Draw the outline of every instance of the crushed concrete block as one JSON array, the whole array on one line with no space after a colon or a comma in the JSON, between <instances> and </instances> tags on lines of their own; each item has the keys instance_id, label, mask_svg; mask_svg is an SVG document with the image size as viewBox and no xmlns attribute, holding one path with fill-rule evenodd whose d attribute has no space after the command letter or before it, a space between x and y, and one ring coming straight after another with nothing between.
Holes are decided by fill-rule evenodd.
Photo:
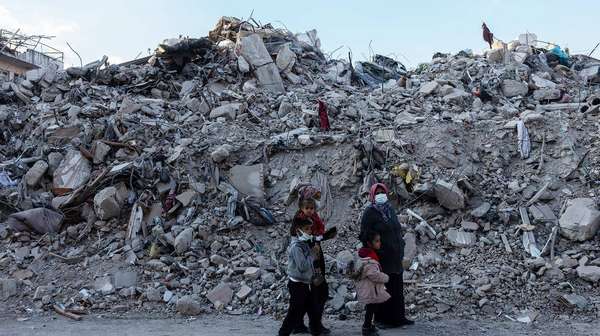
<instances>
[{"instance_id":1,"label":"crushed concrete block","mask_svg":"<svg viewBox=\"0 0 600 336\"><path fill-rule=\"evenodd\" d=\"M404 247L403 266L404 269L408 269L410 266L417 253L416 236L413 232L408 232L403 236L405 244Z\"/></svg>"},{"instance_id":2,"label":"crushed concrete block","mask_svg":"<svg viewBox=\"0 0 600 336\"><path fill-rule=\"evenodd\" d=\"M530 78L530 79L532 85L535 89L550 88L556 88L557 84L536 74L532 74Z\"/></svg>"},{"instance_id":3,"label":"crushed concrete block","mask_svg":"<svg viewBox=\"0 0 600 336\"><path fill-rule=\"evenodd\" d=\"M471 215L474 217L479 218L483 217L487 214L491 207L491 204L487 202L484 202L479 206L471 211Z\"/></svg>"},{"instance_id":4,"label":"crushed concrete block","mask_svg":"<svg viewBox=\"0 0 600 336\"><path fill-rule=\"evenodd\" d=\"M236 294L236 297L241 300L243 300L252 292L252 288L246 285L242 285L240 289Z\"/></svg>"},{"instance_id":5,"label":"crushed concrete block","mask_svg":"<svg viewBox=\"0 0 600 336\"><path fill-rule=\"evenodd\" d=\"M148 301L155 302L162 302L163 296L160 289L158 288L150 288L144 292L144 296Z\"/></svg>"},{"instance_id":6,"label":"crushed concrete block","mask_svg":"<svg viewBox=\"0 0 600 336\"><path fill-rule=\"evenodd\" d=\"M276 58L276 64L279 70L283 72L287 71L291 71L291 70L294 65L296 61L296 54L289 48L289 44L285 44L279 51Z\"/></svg>"},{"instance_id":7,"label":"crushed concrete block","mask_svg":"<svg viewBox=\"0 0 600 336\"><path fill-rule=\"evenodd\" d=\"M137 272L133 271L117 271L113 276L113 283L115 288L118 289L126 288L131 287L136 287L137 285Z\"/></svg>"},{"instance_id":8,"label":"crushed concrete block","mask_svg":"<svg viewBox=\"0 0 600 336\"><path fill-rule=\"evenodd\" d=\"M251 280L255 280L259 278L261 273L261 272L260 268L254 267L247 267L243 275L246 279Z\"/></svg>"},{"instance_id":9,"label":"crushed concrete block","mask_svg":"<svg viewBox=\"0 0 600 336\"><path fill-rule=\"evenodd\" d=\"M435 92L439 87L439 83L436 81L431 81L421 85L421 86L419 89L419 93L425 96L429 95Z\"/></svg>"},{"instance_id":10,"label":"crushed concrete block","mask_svg":"<svg viewBox=\"0 0 600 336\"><path fill-rule=\"evenodd\" d=\"M581 278L588 281L593 282L598 282L600 279L600 267L596 266L580 266L576 268L577 275Z\"/></svg>"},{"instance_id":11,"label":"crushed concrete block","mask_svg":"<svg viewBox=\"0 0 600 336\"><path fill-rule=\"evenodd\" d=\"M561 98L561 92L559 89L553 88L541 88L543 89L538 89L534 91L533 96L534 99L539 101L548 100L557 100Z\"/></svg>"},{"instance_id":12,"label":"crushed concrete block","mask_svg":"<svg viewBox=\"0 0 600 336\"><path fill-rule=\"evenodd\" d=\"M14 279L0 279L0 286L2 289L2 298L5 300L13 296L17 295L17 281Z\"/></svg>"},{"instance_id":13,"label":"crushed concrete block","mask_svg":"<svg viewBox=\"0 0 600 336\"><path fill-rule=\"evenodd\" d=\"M247 106L245 103L230 103L215 108L210 112L209 119L216 119L222 117L232 121L236 119L237 115L241 114L246 110Z\"/></svg>"},{"instance_id":14,"label":"crushed concrete block","mask_svg":"<svg viewBox=\"0 0 600 336\"><path fill-rule=\"evenodd\" d=\"M492 63L499 63L503 61L504 57L504 50L502 49L494 49L487 51L486 57L489 62Z\"/></svg>"},{"instance_id":15,"label":"crushed concrete block","mask_svg":"<svg viewBox=\"0 0 600 336\"><path fill-rule=\"evenodd\" d=\"M231 184L242 194L255 196L260 203L265 199L264 178L264 166L261 164L249 166L237 165L230 169L229 174Z\"/></svg>"},{"instance_id":16,"label":"crushed concrete block","mask_svg":"<svg viewBox=\"0 0 600 336\"><path fill-rule=\"evenodd\" d=\"M261 36L257 34L251 34L251 35L239 38L238 40L240 53L253 68L260 85L270 91L277 92L284 92L285 90L281 76L280 76L278 67L274 64L272 59L264 44Z\"/></svg>"},{"instance_id":17,"label":"crushed concrete block","mask_svg":"<svg viewBox=\"0 0 600 336\"><path fill-rule=\"evenodd\" d=\"M529 88L527 83L520 81L509 79L505 79L502 83L502 91L505 96L511 98L509 97L522 96L526 96L528 92Z\"/></svg>"},{"instance_id":18,"label":"crushed concrete block","mask_svg":"<svg viewBox=\"0 0 600 336\"><path fill-rule=\"evenodd\" d=\"M250 72L250 65L243 56L238 56L237 60L238 68L241 73L246 73Z\"/></svg>"},{"instance_id":19,"label":"crushed concrete block","mask_svg":"<svg viewBox=\"0 0 600 336\"><path fill-rule=\"evenodd\" d=\"M96 279L94 283L94 286L95 290L100 292L104 295L106 295L114 293L115 289L114 285L112 283L111 277L107 276L103 277L101 277Z\"/></svg>"},{"instance_id":20,"label":"crushed concrete block","mask_svg":"<svg viewBox=\"0 0 600 336\"><path fill-rule=\"evenodd\" d=\"M476 231L479 229L479 225L476 223L474 222L464 221L461 223L461 227L463 230L470 231Z\"/></svg>"},{"instance_id":21,"label":"crushed concrete block","mask_svg":"<svg viewBox=\"0 0 600 336\"><path fill-rule=\"evenodd\" d=\"M94 165L95 164L100 164L105 162L105 159L109 152L110 152L111 148L110 146L100 141L96 141L93 160Z\"/></svg>"},{"instance_id":22,"label":"crushed concrete block","mask_svg":"<svg viewBox=\"0 0 600 336\"><path fill-rule=\"evenodd\" d=\"M193 234L194 232L192 228L187 228L180 233L179 233L175 239L175 245L174 243L175 251L178 255L182 255L190 249L193 238Z\"/></svg>"},{"instance_id":23,"label":"crushed concrete block","mask_svg":"<svg viewBox=\"0 0 600 336\"><path fill-rule=\"evenodd\" d=\"M584 297L580 295L574 294L564 294L562 297L564 301L573 307L576 307L580 309L585 309L588 305L589 304L588 300Z\"/></svg>"},{"instance_id":24,"label":"crushed concrete block","mask_svg":"<svg viewBox=\"0 0 600 336\"><path fill-rule=\"evenodd\" d=\"M116 188L111 186L104 189L97 193L94 198L94 206L95 212L99 219L104 220L108 220L119 216L121 208L116 196L117 192Z\"/></svg>"},{"instance_id":25,"label":"crushed concrete block","mask_svg":"<svg viewBox=\"0 0 600 336\"><path fill-rule=\"evenodd\" d=\"M28 187L34 187L38 185L41 179L47 171L49 166L45 161L39 160L28 170L24 177L25 182Z\"/></svg>"},{"instance_id":26,"label":"crushed concrete block","mask_svg":"<svg viewBox=\"0 0 600 336\"><path fill-rule=\"evenodd\" d=\"M184 296L177 300L176 306L177 312L183 315L190 316L194 316L198 315L202 313L202 305L191 296Z\"/></svg>"},{"instance_id":27,"label":"crushed concrete block","mask_svg":"<svg viewBox=\"0 0 600 336\"><path fill-rule=\"evenodd\" d=\"M55 170L53 178L53 188L76 189L85 184L89 180L91 173L91 166L88 160L77 150L69 150L57 169Z\"/></svg>"},{"instance_id":28,"label":"crushed concrete block","mask_svg":"<svg viewBox=\"0 0 600 336\"><path fill-rule=\"evenodd\" d=\"M59 166L63 159L63 155L60 153L56 152L53 152L49 153L47 158L49 167L48 168L48 173L52 175L53 175L56 170Z\"/></svg>"},{"instance_id":29,"label":"crushed concrete block","mask_svg":"<svg viewBox=\"0 0 600 336\"><path fill-rule=\"evenodd\" d=\"M233 148L231 145L225 144L216 148L211 154L211 158L214 162L219 163L223 162L230 156L230 152Z\"/></svg>"},{"instance_id":30,"label":"crushed concrete block","mask_svg":"<svg viewBox=\"0 0 600 336\"><path fill-rule=\"evenodd\" d=\"M455 184L451 184L447 182L442 180L438 180L434 186L435 195L439 203L444 207L450 210L454 210L461 209L465 207L465 197L461 189Z\"/></svg>"},{"instance_id":31,"label":"crushed concrete block","mask_svg":"<svg viewBox=\"0 0 600 336\"><path fill-rule=\"evenodd\" d=\"M476 243L476 237L474 233L456 230L457 229L449 229L447 233L447 237L450 244L456 247L470 247Z\"/></svg>"},{"instance_id":32,"label":"crushed concrete block","mask_svg":"<svg viewBox=\"0 0 600 336\"><path fill-rule=\"evenodd\" d=\"M470 94L465 91L461 89L454 88L450 93L444 96L443 95L443 100L448 103L455 104L462 104L464 100L465 99L471 96Z\"/></svg>"},{"instance_id":33,"label":"crushed concrete block","mask_svg":"<svg viewBox=\"0 0 600 336\"><path fill-rule=\"evenodd\" d=\"M228 284L224 283L220 283L206 295L207 299L216 307L224 305L228 305L231 301L233 296L233 291Z\"/></svg>"},{"instance_id":34,"label":"crushed concrete block","mask_svg":"<svg viewBox=\"0 0 600 336\"><path fill-rule=\"evenodd\" d=\"M600 214L593 199L587 198L578 198L567 201L566 209L562 216L559 218L560 231L563 236L569 239L577 241L585 241L591 239L596 233L600 225Z\"/></svg>"},{"instance_id":35,"label":"crushed concrete block","mask_svg":"<svg viewBox=\"0 0 600 336\"><path fill-rule=\"evenodd\" d=\"M227 259L219 255L213 255L210 257L210 261L212 264L219 265L226 265L227 263Z\"/></svg>"}]
</instances>

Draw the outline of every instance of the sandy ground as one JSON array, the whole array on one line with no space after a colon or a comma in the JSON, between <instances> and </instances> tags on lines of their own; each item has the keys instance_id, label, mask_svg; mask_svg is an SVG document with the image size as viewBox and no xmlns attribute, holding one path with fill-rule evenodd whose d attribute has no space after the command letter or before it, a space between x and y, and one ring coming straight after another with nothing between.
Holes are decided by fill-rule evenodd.
<instances>
[{"instance_id":1,"label":"sandy ground","mask_svg":"<svg viewBox=\"0 0 600 336\"><path fill-rule=\"evenodd\" d=\"M265 317L257 318L242 316L215 316L211 315L190 319L150 319L146 317L118 319L113 318L87 317L84 321L77 322L60 317L36 317L24 321L15 317L0 317L0 336L36 336L40 335L65 336L95 335L104 336L165 336L169 335L186 336L220 336L241 335L248 336L277 335L279 322ZM485 321L441 320L430 322L420 322L413 326L402 329L380 331L382 336L391 335L480 335L497 336L520 335L600 335L600 323L583 323L553 322L549 324L536 324L526 325L520 323ZM333 331L332 335L355 336L360 335L360 321L327 321Z\"/></svg>"}]
</instances>

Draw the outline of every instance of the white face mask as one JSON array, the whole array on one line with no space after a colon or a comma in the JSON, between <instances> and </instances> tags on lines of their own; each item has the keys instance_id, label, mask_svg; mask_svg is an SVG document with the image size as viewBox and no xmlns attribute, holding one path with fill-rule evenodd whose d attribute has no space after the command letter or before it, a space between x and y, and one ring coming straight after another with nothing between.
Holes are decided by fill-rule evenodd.
<instances>
[{"instance_id":1,"label":"white face mask","mask_svg":"<svg viewBox=\"0 0 600 336\"><path fill-rule=\"evenodd\" d=\"M381 205L385 204L388 200L387 195L383 193L381 194L379 194L375 195L375 203L379 205Z\"/></svg>"},{"instance_id":2,"label":"white face mask","mask_svg":"<svg viewBox=\"0 0 600 336\"><path fill-rule=\"evenodd\" d=\"M301 241L308 241L312 240L313 236L310 234L306 233L301 230L298 230L299 234L298 239Z\"/></svg>"}]
</instances>

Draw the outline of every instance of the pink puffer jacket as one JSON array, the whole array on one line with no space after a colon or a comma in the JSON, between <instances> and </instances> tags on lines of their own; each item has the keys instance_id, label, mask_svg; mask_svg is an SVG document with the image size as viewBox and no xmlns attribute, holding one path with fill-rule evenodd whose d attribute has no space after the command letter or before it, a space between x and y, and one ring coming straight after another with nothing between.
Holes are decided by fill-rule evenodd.
<instances>
[{"instance_id":1,"label":"pink puffer jacket","mask_svg":"<svg viewBox=\"0 0 600 336\"><path fill-rule=\"evenodd\" d=\"M388 282L389 276L382 272L379 262L371 258L361 258L360 261L362 263L361 268L361 274L356 286L358 299L362 304L373 304L382 303L386 301L390 298L390 294L386 290L384 284Z\"/></svg>"}]
</instances>

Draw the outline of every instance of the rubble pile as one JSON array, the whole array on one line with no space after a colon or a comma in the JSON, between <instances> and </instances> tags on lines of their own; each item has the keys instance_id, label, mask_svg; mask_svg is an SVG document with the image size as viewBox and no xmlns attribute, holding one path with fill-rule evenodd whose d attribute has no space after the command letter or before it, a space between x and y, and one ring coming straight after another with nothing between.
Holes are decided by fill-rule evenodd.
<instances>
[{"instance_id":1,"label":"rubble pile","mask_svg":"<svg viewBox=\"0 0 600 336\"><path fill-rule=\"evenodd\" d=\"M191 316L218 310L230 314L283 314L286 306L285 268L289 221L295 211L293 191L302 183L312 183L322 191L319 211L330 226L338 226L338 238L324 243L331 299L325 313L340 318L360 312L352 281L338 272L356 250L359 221L370 184L379 180L389 185L405 232L405 265L406 301L410 314L423 319L445 316L525 319L596 316L600 262L596 235L600 222L597 198L599 175L598 129L600 62L586 56L569 56L564 62L549 49L537 48L526 39L503 44L478 56L467 50L454 55L437 53L430 62L410 71L393 59L378 55L372 61L352 63L324 58L316 31L297 34L270 26L223 16L206 38L165 39L150 58L111 66L105 58L80 68L34 70L13 82L3 81L0 94L0 283L4 310L20 313L59 309L96 312L165 311Z\"/></svg>"}]
</instances>

